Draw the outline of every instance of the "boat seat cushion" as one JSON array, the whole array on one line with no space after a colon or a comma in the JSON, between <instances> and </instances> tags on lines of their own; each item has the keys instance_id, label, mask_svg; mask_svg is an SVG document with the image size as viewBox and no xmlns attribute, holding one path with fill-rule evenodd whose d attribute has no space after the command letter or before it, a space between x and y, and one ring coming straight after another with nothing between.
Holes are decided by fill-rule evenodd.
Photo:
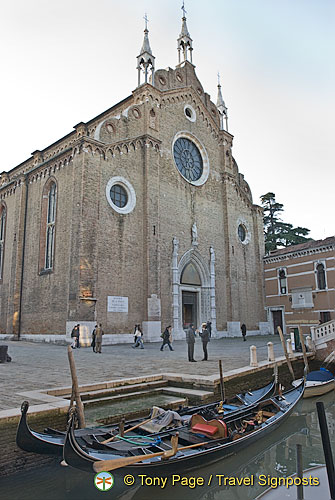
<instances>
[{"instance_id":1,"label":"boat seat cushion","mask_svg":"<svg viewBox=\"0 0 335 500\"><path fill-rule=\"evenodd\" d=\"M192 427L192 432L207 434L208 434L211 436L212 436L218 432L218 429L215 427L210 425L197 423L195 426Z\"/></svg>"},{"instance_id":2,"label":"boat seat cushion","mask_svg":"<svg viewBox=\"0 0 335 500\"><path fill-rule=\"evenodd\" d=\"M194 414L192 418L190 423L191 431L201 433L209 437L215 436L216 437L227 437L227 428L225 423L221 420L217 419L213 419L208 421L200 415Z\"/></svg>"}]
</instances>

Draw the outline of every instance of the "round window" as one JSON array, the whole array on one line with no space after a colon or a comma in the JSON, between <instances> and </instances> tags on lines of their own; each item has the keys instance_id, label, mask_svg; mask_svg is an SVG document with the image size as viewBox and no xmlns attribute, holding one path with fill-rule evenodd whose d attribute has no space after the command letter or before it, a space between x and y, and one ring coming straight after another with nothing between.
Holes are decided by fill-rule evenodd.
<instances>
[{"instance_id":1,"label":"round window","mask_svg":"<svg viewBox=\"0 0 335 500\"><path fill-rule=\"evenodd\" d=\"M185 105L184 109L184 113L186 117L189 121L194 122L196 121L196 113L192 106L188 105Z\"/></svg>"},{"instance_id":2,"label":"round window","mask_svg":"<svg viewBox=\"0 0 335 500\"><path fill-rule=\"evenodd\" d=\"M207 181L209 174L209 162L206 150L197 137L189 132L184 130L177 133L174 138L172 144L172 155L176 166L181 176L190 183L196 186L201 186Z\"/></svg>"},{"instance_id":3,"label":"round window","mask_svg":"<svg viewBox=\"0 0 335 500\"><path fill-rule=\"evenodd\" d=\"M186 108L185 111L185 115L189 118L193 117L192 116L192 113L190 109L188 108Z\"/></svg>"},{"instance_id":4,"label":"round window","mask_svg":"<svg viewBox=\"0 0 335 500\"><path fill-rule=\"evenodd\" d=\"M238 235L241 242L244 242L246 238L246 230L244 226L245 225L240 224L238 227Z\"/></svg>"},{"instance_id":5,"label":"round window","mask_svg":"<svg viewBox=\"0 0 335 500\"><path fill-rule=\"evenodd\" d=\"M195 144L190 140L184 137L181 137L176 140L173 147L174 159L177 167L179 171L185 179L191 182L197 181L201 178L203 171L203 163L201 154L199 150Z\"/></svg>"},{"instance_id":6,"label":"round window","mask_svg":"<svg viewBox=\"0 0 335 500\"><path fill-rule=\"evenodd\" d=\"M128 199L127 193L123 186L119 184L115 184L111 187L110 192L110 196L112 201L116 206L120 208L124 208L126 206Z\"/></svg>"},{"instance_id":7,"label":"round window","mask_svg":"<svg viewBox=\"0 0 335 500\"><path fill-rule=\"evenodd\" d=\"M111 207L117 212L121 214L127 214L133 211L135 207L136 203L136 196L135 191L132 185L124 178L120 176L116 176L109 180L106 186L106 194L107 200Z\"/></svg>"}]
</instances>

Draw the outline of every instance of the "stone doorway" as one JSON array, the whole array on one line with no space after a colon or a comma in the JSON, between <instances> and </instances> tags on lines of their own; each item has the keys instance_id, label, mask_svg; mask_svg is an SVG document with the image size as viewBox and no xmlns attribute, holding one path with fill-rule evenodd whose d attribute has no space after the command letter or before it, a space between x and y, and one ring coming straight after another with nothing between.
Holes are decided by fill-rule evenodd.
<instances>
[{"instance_id":1,"label":"stone doorway","mask_svg":"<svg viewBox=\"0 0 335 500\"><path fill-rule=\"evenodd\" d=\"M280 327L283 332L283 325L282 310L272 310L274 334L278 334L277 327L280 326Z\"/></svg>"},{"instance_id":2,"label":"stone doorway","mask_svg":"<svg viewBox=\"0 0 335 500\"><path fill-rule=\"evenodd\" d=\"M182 293L182 317L183 329L186 329L191 323L197 326L198 313L197 315L198 309L198 304L197 306L198 298L198 292L188 291L183 290Z\"/></svg>"}]
</instances>

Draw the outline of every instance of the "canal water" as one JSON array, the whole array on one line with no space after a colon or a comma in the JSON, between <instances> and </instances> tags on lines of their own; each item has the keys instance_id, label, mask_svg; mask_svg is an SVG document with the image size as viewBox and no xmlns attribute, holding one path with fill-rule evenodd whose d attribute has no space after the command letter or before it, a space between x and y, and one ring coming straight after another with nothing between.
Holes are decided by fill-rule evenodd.
<instances>
[{"instance_id":1,"label":"canal water","mask_svg":"<svg viewBox=\"0 0 335 500\"><path fill-rule=\"evenodd\" d=\"M186 474L180 470L173 486L171 477L158 476L155 481L161 485L151 485L151 479L135 477L135 483L129 487L124 484L124 476L114 474L114 486L108 491L101 492L96 489L93 482L94 474L88 474L67 467L63 467L57 462L49 466L30 473L22 473L6 478L0 478L0 500L100 500L104 498L127 500L253 500L269 486L275 486L277 479L296 473L296 445L301 444L303 448L303 465L304 469L325 463L315 404L317 400L322 400L325 405L329 431L335 459L335 391L320 398L313 398L301 401L296 410L281 427L268 436L251 445L234 456L207 467L205 463L202 468ZM318 486L315 486L315 500L326 500L330 497L325 497L318 492ZM252 483L252 485L242 484L238 485L237 482ZM196 481L205 483L195 486Z\"/></svg>"}]
</instances>

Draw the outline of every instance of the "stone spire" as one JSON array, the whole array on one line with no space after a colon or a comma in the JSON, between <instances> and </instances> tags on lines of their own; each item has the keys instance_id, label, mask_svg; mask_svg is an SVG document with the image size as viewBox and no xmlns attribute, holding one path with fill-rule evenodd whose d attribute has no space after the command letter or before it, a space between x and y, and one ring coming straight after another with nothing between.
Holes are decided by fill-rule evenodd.
<instances>
[{"instance_id":1,"label":"stone spire","mask_svg":"<svg viewBox=\"0 0 335 500\"><path fill-rule=\"evenodd\" d=\"M218 89L217 106L220 116L220 129L228 131L228 109L226 106L222 96L220 81L220 76L218 72Z\"/></svg>"},{"instance_id":2,"label":"stone spire","mask_svg":"<svg viewBox=\"0 0 335 500\"><path fill-rule=\"evenodd\" d=\"M138 86L142 85L141 84L141 70L144 74L144 83L148 83L148 71L151 71L151 84L154 85L155 58L152 53L151 47L150 46L149 39L148 35L149 31L147 27L148 19L145 13L145 21L144 38L140 54L137 58L138 82Z\"/></svg>"},{"instance_id":3,"label":"stone spire","mask_svg":"<svg viewBox=\"0 0 335 500\"><path fill-rule=\"evenodd\" d=\"M182 27L181 32L178 39L177 39L178 61L179 64L189 60L192 64L192 53L193 49L192 44L192 40L189 33L186 22L186 12L184 4L184 0L182 7L183 12L182 23ZM190 59L187 59L189 55Z\"/></svg>"}]
</instances>

